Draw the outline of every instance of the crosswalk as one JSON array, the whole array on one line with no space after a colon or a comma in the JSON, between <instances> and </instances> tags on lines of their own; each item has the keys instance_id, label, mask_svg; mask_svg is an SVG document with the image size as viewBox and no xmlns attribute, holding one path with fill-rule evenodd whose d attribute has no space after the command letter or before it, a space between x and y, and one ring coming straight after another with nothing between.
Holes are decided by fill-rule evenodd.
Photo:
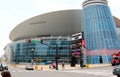
<instances>
[{"instance_id":1,"label":"crosswalk","mask_svg":"<svg viewBox=\"0 0 120 77\"><path fill-rule=\"evenodd\" d=\"M84 70L64 70L58 71L56 72L61 72L72 73L70 72L74 73L87 74L96 75L96 76L109 77L118 77L115 75L113 75L111 70L92 70L94 69L90 70L82 69ZM29 73L36 72L42 72L39 70L40 71L36 70L28 70L18 69L12 70L14 69L10 70L12 69L8 70L12 73L21 72L31 72Z\"/></svg>"},{"instance_id":2,"label":"crosswalk","mask_svg":"<svg viewBox=\"0 0 120 77\"><path fill-rule=\"evenodd\" d=\"M73 72L71 73L79 73L88 74L101 76L108 77L117 77L115 74L114 76L111 70L103 70L91 69L83 69L81 70L65 70L60 72L65 72L69 73Z\"/></svg>"},{"instance_id":3,"label":"crosswalk","mask_svg":"<svg viewBox=\"0 0 120 77\"><path fill-rule=\"evenodd\" d=\"M115 74L114 76L111 69L113 68L108 69L106 68L102 69L104 68L100 69L101 68L97 69L81 69L77 70L79 69L75 69L69 70L71 69L59 70L55 71L57 70L28 70L17 68L9 68L9 71L13 73L18 72L36 72L49 71L63 72L66 73L73 73L86 74L95 75L99 77L101 76L104 77L117 77Z\"/></svg>"},{"instance_id":4,"label":"crosswalk","mask_svg":"<svg viewBox=\"0 0 120 77\"><path fill-rule=\"evenodd\" d=\"M13 73L18 72L41 72L37 70L28 70L17 68L9 67L8 71L9 70L12 74L13 71Z\"/></svg>"},{"instance_id":5,"label":"crosswalk","mask_svg":"<svg viewBox=\"0 0 120 77\"><path fill-rule=\"evenodd\" d=\"M31 70L10 70L10 72L39 72L41 71Z\"/></svg>"}]
</instances>

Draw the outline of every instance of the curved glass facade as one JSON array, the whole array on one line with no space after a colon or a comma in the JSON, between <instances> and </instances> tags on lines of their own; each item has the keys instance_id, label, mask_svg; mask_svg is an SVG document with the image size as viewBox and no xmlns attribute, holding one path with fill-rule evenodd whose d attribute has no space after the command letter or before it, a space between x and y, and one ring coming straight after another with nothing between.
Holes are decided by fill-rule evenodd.
<instances>
[{"instance_id":1,"label":"curved glass facade","mask_svg":"<svg viewBox=\"0 0 120 77\"><path fill-rule=\"evenodd\" d=\"M45 63L49 61L55 61L56 49L56 43L58 46L58 54L60 58L58 61L59 61L59 63L64 61L65 63L69 63L69 54L70 48L69 50L70 42L69 40L71 39L68 37L42 37L44 38L43 43L45 44L40 43L39 38L35 39L37 38L33 38L32 37L31 42L26 42L24 39L23 42L17 42L12 45L12 50L13 48L12 53L13 57L12 58L12 62L19 63L23 63L21 62L25 63L25 62L29 63L27 62L31 63L31 60L34 60L34 62L37 57L40 58L40 63Z\"/></svg>"},{"instance_id":2,"label":"curved glass facade","mask_svg":"<svg viewBox=\"0 0 120 77\"><path fill-rule=\"evenodd\" d=\"M107 5L108 4L104 4L104 1L103 0L89 0L91 1L87 0L89 1L83 4L84 5L83 8L82 12L83 16L83 23L84 35L86 44L86 48L89 50L101 49L105 48L110 49L118 49L120 48L119 41L116 31L114 21L109 8ZM106 2L106 0L105 1Z\"/></svg>"},{"instance_id":3,"label":"curved glass facade","mask_svg":"<svg viewBox=\"0 0 120 77\"><path fill-rule=\"evenodd\" d=\"M120 44L118 43L120 43L116 30L114 21L109 8L107 4L107 0L86 0L83 4L83 8L82 12L83 18L83 28L85 41L86 45L86 49L92 51L96 50L109 49L111 50L116 49L120 49ZM112 56L106 55L90 55L92 56L87 56L87 63L95 64L100 63L110 63L110 57Z\"/></svg>"}]
</instances>

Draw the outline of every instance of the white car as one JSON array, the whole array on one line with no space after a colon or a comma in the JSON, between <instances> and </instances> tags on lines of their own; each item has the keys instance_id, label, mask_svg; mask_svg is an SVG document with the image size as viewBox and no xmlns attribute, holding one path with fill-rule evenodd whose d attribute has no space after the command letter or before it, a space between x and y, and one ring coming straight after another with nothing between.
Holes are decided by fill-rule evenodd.
<instances>
[{"instance_id":1,"label":"white car","mask_svg":"<svg viewBox=\"0 0 120 77\"><path fill-rule=\"evenodd\" d=\"M34 66L32 65L26 65L25 68L25 70L34 70Z\"/></svg>"}]
</instances>

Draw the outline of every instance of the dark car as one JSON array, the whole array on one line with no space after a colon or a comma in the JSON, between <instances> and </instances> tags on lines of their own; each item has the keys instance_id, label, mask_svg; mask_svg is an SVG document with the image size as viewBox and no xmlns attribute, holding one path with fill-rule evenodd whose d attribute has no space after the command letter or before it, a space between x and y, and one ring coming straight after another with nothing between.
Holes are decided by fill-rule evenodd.
<instances>
[{"instance_id":1,"label":"dark car","mask_svg":"<svg viewBox=\"0 0 120 77\"><path fill-rule=\"evenodd\" d=\"M32 65L26 65L25 68L25 70L34 70L34 66Z\"/></svg>"},{"instance_id":2,"label":"dark car","mask_svg":"<svg viewBox=\"0 0 120 77\"><path fill-rule=\"evenodd\" d=\"M114 67L113 72L114 75L117 75L117 77L120 77L120 65L118 65Z\"/></svg>"},{"instance_id":3,"label":"dark car","mask_svg":"<svg viewBox=\"0 0 120 77\"><path fill-rule=\"evenodd\" d=\"M7 70L8 70L8 68L7 64L3 63L5 64L1 64L0 67L0 71Z\"/></svg>"}]
</instances>

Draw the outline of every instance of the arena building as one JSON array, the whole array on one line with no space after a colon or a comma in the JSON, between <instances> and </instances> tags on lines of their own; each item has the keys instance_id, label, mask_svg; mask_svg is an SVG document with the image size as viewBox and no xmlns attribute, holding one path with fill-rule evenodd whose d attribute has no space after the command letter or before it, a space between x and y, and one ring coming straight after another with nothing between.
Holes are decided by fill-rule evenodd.
<instances>
[{"instance_id":1,"label":"arena building","mask_svg":"<svg viewBox=\"0 0 120 77\"><path fill-rule=\"evenodd\" d=\"M71 39L72 34L83 32L82 27L82 13L80 9L76 10L64 10L51 12L39 15L28 19L16 26L11 32L9 36L9 37L12 42L5 46L4 51L5 49L5 55L7 55L7 62L12 63L10 62L21 63L32 63L37 58L41 59L40 60L39 64L40 63L46 64L52 61L55 61L56 50L56 46L58 46L58 56L60 57L59 62L60 63L64 61L66 63L70 63L70 54L71 48L70 50L70 45L72 38ZM118 18L114 17L115 22L118 28L120 25L120 21ZM44 44L41 43L41 39L42 39ZM78 61L77 63L79 63Z\"/></svg>"},{"instance_id":2,"label":"arena building","mask_svg":"<svg viewBox=\"0 0 120 77\"><path fill-rule=\"evenodd\" d=\"M54 61L55 59L55 55L56 49L55 49L57 43L58 45L58 52L59 58L60 56L59 62L63 62L64 61L65 63L69 63L69 53L70 49L69 49L71 37L70 37L71 35L82 31L81 26L82 25L81 20L81 10L64 10L62 11L57 11L44 14L34 17L31 18L23 22L18 25L11 31L10 36L10 40L13 41L10 45L11 50L10 50L12 54L11 55L12 57L10 58L12 62L17 62L15 63L22 62L31 62L31 60L36 58L39 57L41 63L45 63L49 61ZM39 41L42 36L43 40L43 44L44 43L48 45L45 45L41 44ZM31 43L30 41L29 43L25 40L29 38L31 39ZM51 48L49 46L54 47L55 48Z\"/></svg>"}]
</instances>

